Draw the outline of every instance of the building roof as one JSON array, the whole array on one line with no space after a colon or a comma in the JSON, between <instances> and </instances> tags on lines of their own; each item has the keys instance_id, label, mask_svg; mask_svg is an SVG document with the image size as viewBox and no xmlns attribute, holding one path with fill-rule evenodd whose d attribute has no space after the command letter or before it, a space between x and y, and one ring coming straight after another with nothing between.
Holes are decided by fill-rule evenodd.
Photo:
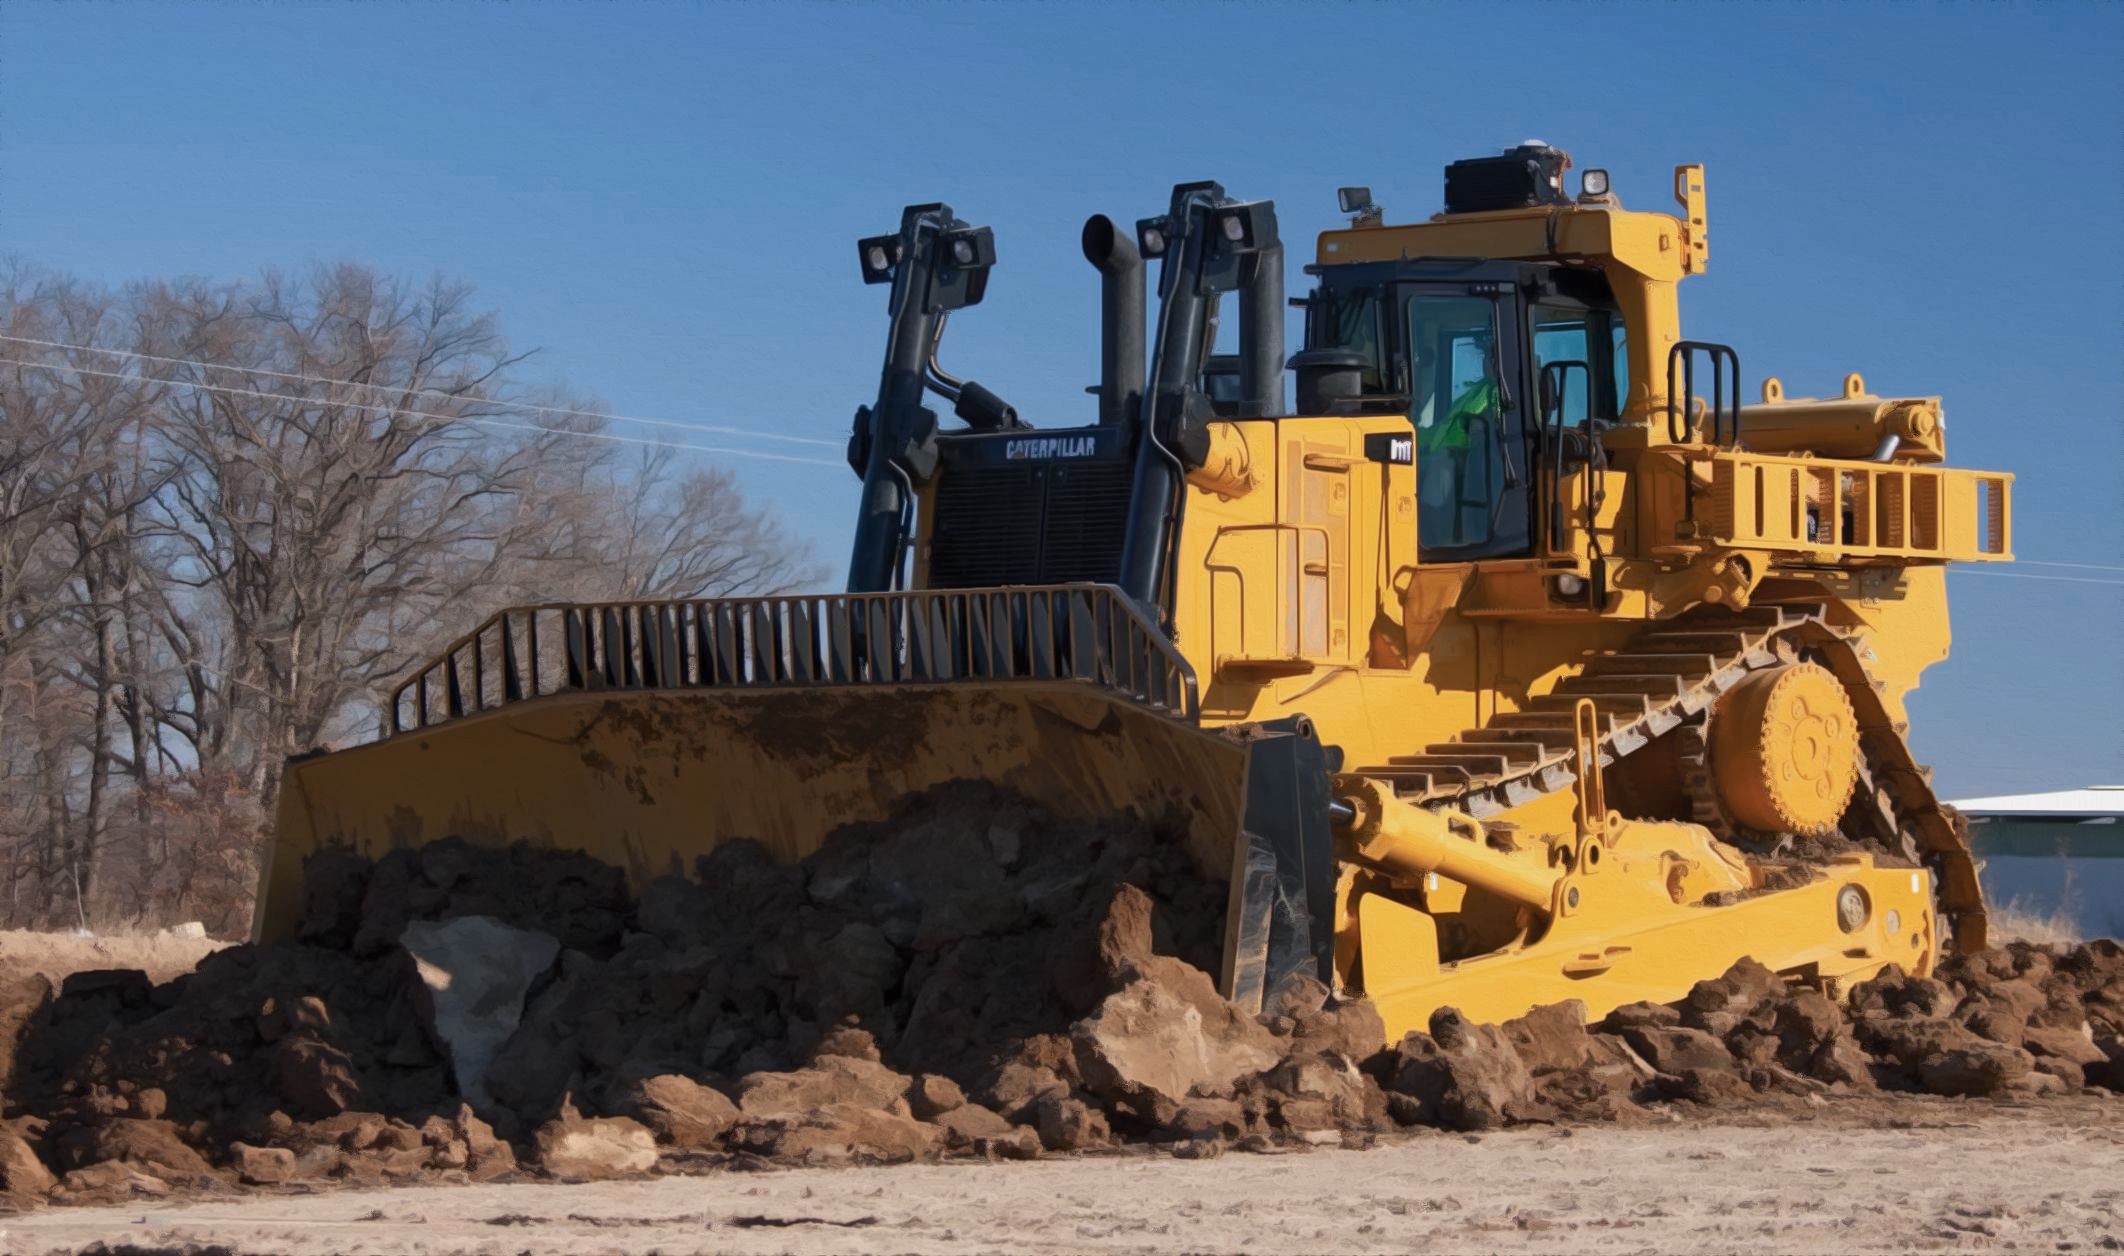
<instances>
[{"instance_id":1,"label":"building roof","mask_svg":"<svg viewBox=\"0 0 2124 1256\"><path fill-rule=\"evenodd\" d=\"M1950 804L1972 818L1991 817L2041 817L2063 819L2111 817L2124 817L2124 785L2103 785L2053 792L1954 800Z\"/></svg>"}]
</instances>

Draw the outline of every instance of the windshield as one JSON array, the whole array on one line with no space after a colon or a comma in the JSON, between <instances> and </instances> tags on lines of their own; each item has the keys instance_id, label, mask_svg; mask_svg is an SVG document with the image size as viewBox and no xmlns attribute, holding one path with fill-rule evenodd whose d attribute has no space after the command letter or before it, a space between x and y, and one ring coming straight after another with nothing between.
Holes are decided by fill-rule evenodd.
<instances>
[{"instance_id":1,"label":"windshield","mask_svg":"<svg viewBox=\"0 0 2124 1256\"><path fill-rule=\"evenodd\" d=\"M1376 290L1367 289L1351 292L1337 292L1323 287L1313 299L1309 310L1317 321L1310 343L1314 347L1339 349L1361 354L1365 360L1361 380L1361 391L1369 395L1387 392L1380 303Z\"/></svg>"}]
</instances>

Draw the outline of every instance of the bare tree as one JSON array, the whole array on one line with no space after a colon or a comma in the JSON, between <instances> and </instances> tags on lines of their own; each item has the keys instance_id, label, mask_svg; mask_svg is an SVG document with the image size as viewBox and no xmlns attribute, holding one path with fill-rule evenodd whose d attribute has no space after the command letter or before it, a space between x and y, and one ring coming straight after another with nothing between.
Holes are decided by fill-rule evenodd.
<instances>
[{"instance_id":1,"label":"bare tree","mask_svg":"<svg viewBox=\"0 0 2124 1256\"><path fill-rule=\"evenodd\" d=\"M528 409L510 375L521 360L461 282L405 283L345 264L240 283L150 282L114 296L20 268L0 274L0 323L13 335L91 349L7 350L36 362L0 373L0 726L11 730L0 753L0 863L8 874L7 920L140 919L222 903L255 852L258 817L270 816L286 756L375 727L369 710L391 681L491 610L518 601L780 592L817 571L772 519L747 505L728 471L681 470L669 453L603 441L601 420ZM101 900L98 879L124 850Z\"/></svg>"}]
</instances>

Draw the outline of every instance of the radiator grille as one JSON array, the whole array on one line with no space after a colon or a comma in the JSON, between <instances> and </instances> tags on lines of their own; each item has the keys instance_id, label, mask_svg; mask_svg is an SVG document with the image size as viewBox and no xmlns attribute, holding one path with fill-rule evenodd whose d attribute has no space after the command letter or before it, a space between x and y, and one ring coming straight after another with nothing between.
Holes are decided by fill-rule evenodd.
<instances>
[{"instance_id":1,"label":"radiator grille","mask_svg":"<svg viewBox=\"0 0 2124 1256\"><path fill-rule=\"evenodd\" d=\"M1122 458L948 467L938 480L929 548L929 587L965 588L1031 584L1108 583L1117 578L1133 472L1132 464Z\"/></svg>"}]
</instances>

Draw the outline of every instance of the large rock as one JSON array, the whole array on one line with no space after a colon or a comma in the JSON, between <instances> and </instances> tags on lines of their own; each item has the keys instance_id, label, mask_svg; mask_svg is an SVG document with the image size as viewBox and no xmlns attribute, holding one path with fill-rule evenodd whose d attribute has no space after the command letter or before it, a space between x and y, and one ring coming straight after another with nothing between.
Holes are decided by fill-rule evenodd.
<instances>
[{"instance_id":1,"label":"large rock","mask_svg":"<svg viewBox=\"0 0 2124 1256\"><path fill-rule=\"evenodd\" d=\"M1081 1015L1094 1009L1152 956L1152 900L1137 886L1120 884L1091 899L1061 926L1056 942L1051 976L1056 994L1070 1014Z\"/></svg>"},{"instance_id":2,"label":"large rock","mask_svg":"<svg viewBox=\"0 0 2124 1256\"><path fill-rule=\"evenodd\" d=\"M1777 974L1751 958L1742 958L1719 977L1697 982L1678 1007L1683 1025L1722 1038L1729 1033L1760 1004L1785 992L1785 983Z\"/></svg>"},{"instance_id":3,"label":"large rock","mask_svg":"<svg viewBox=\"0 0 2124 1256\"><path fill-rule=\"evenodd\" d=\"M1678 1076L1691 1069L1733 1069L1733 1057L1723 1043L1705 1031L1682 1026L1666 1027L1627 1027L1620 1034L1639 1055L1662 1073Z\"/></svg>"},{"instance_id":4,"label":"large rock","mask_svg":"<svg viewBox=\"0 0 2124 1256\"><path fill-rule=\"evenodd\" d=\"M41 1199L57 1185L57 1178L43 1163L22 1131L16 1128L0 1127L0 1199L21 1206Z\"/></svg>"},{"instance_id":5,"label":"large rock","mask_svg":"<svg viewBox=\"0 0 2124 1256\"><path fill-rule=\"evenodd\" d=\"M1110 1141L1111 1131L1104 1114L1075 1098L1049 1094L1034 1104L1035 1123L1042 1146L1049 1151L1074 1151L1103 1146Z\"/></svg>"},{"instance_id":6,"label":"large rock","mask_svg":"<svg viewBox=\"0 0 2124 1256\"><path fill-rule=\"evenodd\" d=\"M350 1052L318 1034L306 1032L282 1038L272 1047L267 1064L267 1080L290 1111L306 1117L319 1119L364 1106L365 1089Z\"/></svg>"},{"instance_id":7,"label":"large rock","mask_svg":"<svg viewBox=\"0 0 2124 1256\"><path fill-rule=\"evenodd\" d=\"M244 1183L254 1185L273 1185L291 1181L297 1176L298 1168L296 1153L286 1148L254 1146L243 1142L236 1142L229 1145L229 1163Z\"/></svg>"},{"instance_id":8,"label":"large rock","mask_svg":"<svg viewBox=\"0 0 2124 1256\"><path fill-rule=\"evenodd\" d=\"M1994 1094L2028 1077L2033 1069L2033 1060L2025 1050L1977 1038L1965 1045L1936 1054L1922 1061L1918 1070L1918 1079L1926 1091L1941 1095L1978 1096Z\"/></svg>"},{"instance_id":9,"label":"large rock","mask_svg":"<svg viewBox=\"0 0 2124 1256\"><path fill-rule=\"evenodd\" d=\"M1390 1108L1403 1123L1433 1123L1464 1130L1497 1128L1527 1108L1534 1098L1534 1080L1511 1041L1498 1026L1471 1024L1456 1009L1446 1008L1433 1013L1429 1036L1411 1032L1396 1048L1390 1061L1389 1088L1411 1102Z\"/></svg>"},{"instance_id":10,"label":"large rock","mask_svg":"<svg viewBox=\"0 0 2124 1256\"><path fill-rule=\"evenodd\" d=\"M559 942L548 933L512 927L493 917L472 915L437 922L417 921L406 926L398 942L411 959L416 979L412 992L423 1027L449 1059L459 1094L481 1108L493 1106L484 1078L496 1055L521 1023L526 998L535 983L550 969L559 952Z\"/></svg>"},{"instance_id":11,"label":"large rock","mask_svg":"<svg viewBox=\"0 0 2124 1256\"><path fill-rule=\"evenodd\" d=\"M906 1097L912 1080L881 1063L852 1056L824 1055L805 1068L783 1072L755 1072L738 1082L737 1106L745 1118L786 1116L835 1105L855 1105L903 1116L910 1115Z\"/></svg>"},{"instance_id":12,"label":"large rock","mask_svg":"<svg viewBox=\"0 0 2124 1256\"><path fill-rule=\"evenodd\" d=\"M1296 1130L1369 1128L1383 1123L1386 1112L1386 1099L1375 1083L1340 1053L1328 1054L1301 1052L1287 1057L1261 1078L1264 1084L1277 1098L1277 1107L1285 1125Z\"/></svg>"},{"instance_id":13,"label":"large rock","mask_svg":"<svg viewBox=\"0 0 2124 1256\"><path fill-rule=\"evenodd\" d=\"M1574 999L1534 1008L1521 1017L1504 1022L1500 1027L1532 1074L1580 1069L1594 1057L1594 1047L1585 1023L1587 1010L1582 1000Z\"/></svg>"},{"instance_id":14,"label":"large rock","mask_svg":"<svg viewBox=\"0 0 2124 1256\"><path fill-rule=\"evenodd\" d=\"M737 1106L719 1091L679 1074L663 1074L644 1078L627 1087L623 1102L627 1113L654 1132L660 1140L683 1148L703 1149L716 1145L740 1117Z\"/></svg>"},{"instance_id":15,"label":"large rock","mask_svg":"<svg viewBox=\"0 0 2124 1256\"><path fill-rule=\"evenodd\" d=\"M534 1139L541 1168L557 1179L574 1182L594 1181L641 1175L654 1167L657 1159L654 1136L640 1123L628 1118L584 1118L571 1103L564 1103L560 1115L538 1128Z\"/></svg>"},{"instance_id":16,"label":"large rock","mask_svg":"<svg viewBox=\"0 0 2124 1256\"><path fill-rule=\"evenodd\" d=\"M1169 957L1153 957L1142 965L1140 976L1110 996L1072 1029L1072 1040L1086 1087L1108 1101L1162 1100L1176 1105L1192 1094L1228 1095L1239 1078L1270 1068L1280 1056L1275 1037L1220 996L1206 973Z\"/></svg>"},{"instance_id":17,"label":"large rock","mask_svg":"<svg viewBox=\"0 0 2124 1256\"><path fill-rule=\"evenodd\" d=\"M746 1119L731 1136L741 1149L774 1159L801 1164L898 1163L935 1158L945 1137L944 1131L906 1116L855 1103L834 1103L799 1113Z\"/></svg>"},{"instance_id":18,"label":"large rock","mask_svg":"<svg viewBox=\"0 0 2124 1256\"><path fill-rule=\"evenodd\" d=\"M212 1179L214 1173L203 1157L183 1140L176 1126L168 1121L120 1118L68 1130L55 1140L59 1163L69 1168L83 1168L105 1161L115 1161L167 1182L192 1182Z\"/></svg>"}]
</instances>

